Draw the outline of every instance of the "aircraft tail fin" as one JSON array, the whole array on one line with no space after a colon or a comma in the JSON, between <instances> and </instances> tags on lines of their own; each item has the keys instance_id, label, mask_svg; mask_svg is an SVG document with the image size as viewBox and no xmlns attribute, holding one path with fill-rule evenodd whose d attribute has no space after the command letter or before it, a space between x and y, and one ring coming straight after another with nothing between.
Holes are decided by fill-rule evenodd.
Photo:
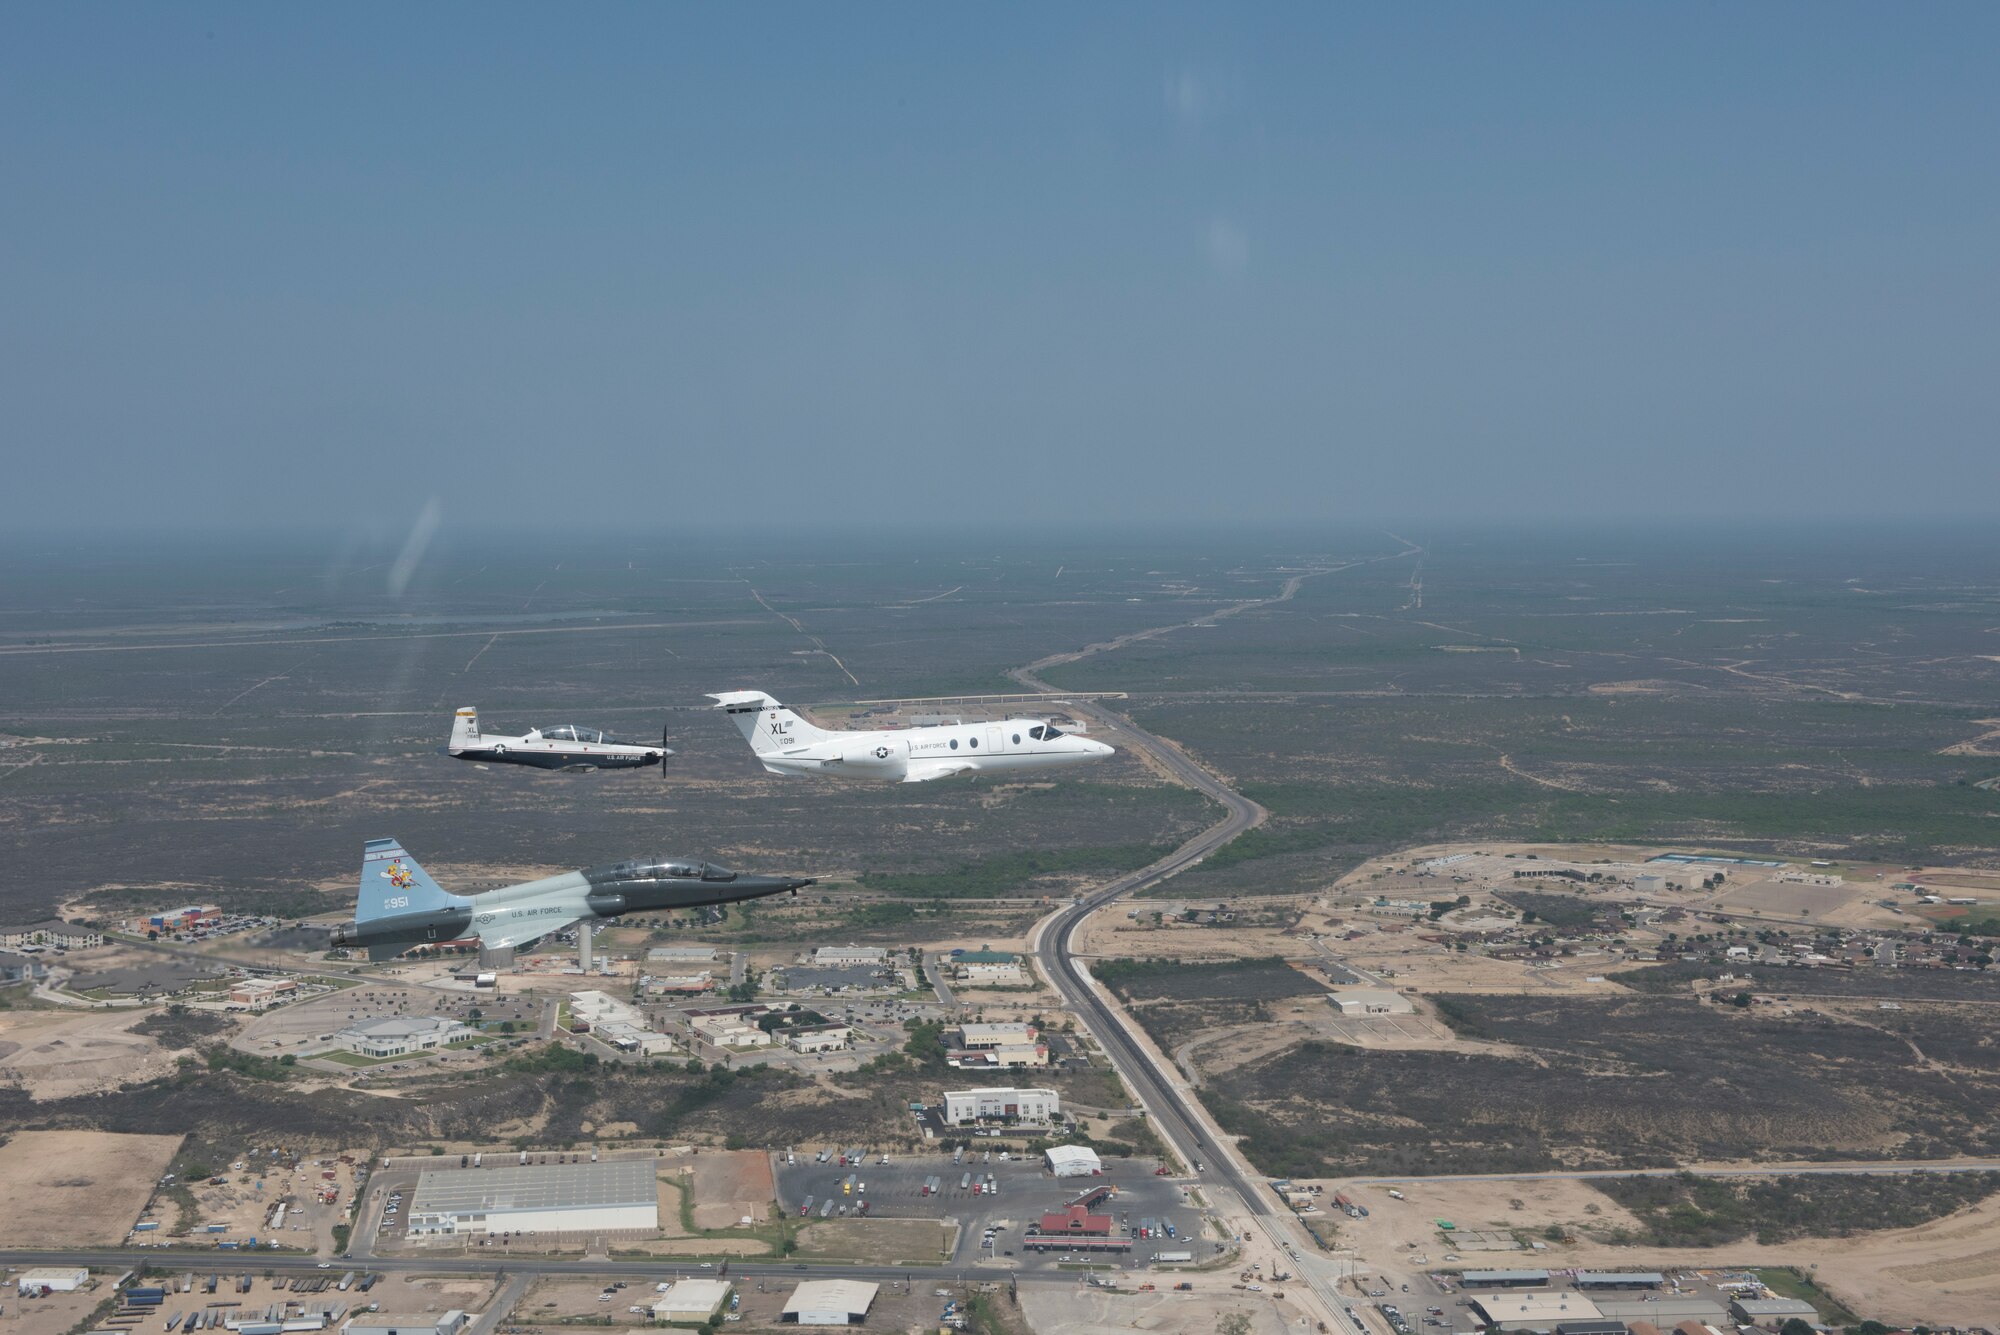
<instances>
[{"instance_id":1,"label":"aircraft tail fin","mask_svg":"<svg viewBox=\"0 0 2000 1335\"><path fill-rule=\"evenodd\" d=\"M478 746L481 739L476 710L472 707L463 707L456 711L448 750L454 754L466 749Z\"/></svg>"},{"instance_id":2,"label":"aircraft tail fin","mask_svg":"<svg viewBox=\"0 0 2000 1335\"><path fill-rule=\"evenodd\" d=\"M443 890L394 838L366 841L357 897L356 922L363 922L398 914L447 908L467 901Z\"/></svg>"},{"instance_id":3,"label":"aircraft tail fin","mask_svg":"<svg viewBox=\"0 0 2000 1335\"><path fill-rule=\"evenodd\" d=\"M758 755L762 755L808 745L832 738L833 734L817 727L763 691L741 691L710 695L732 718Z\"/></svg>"}]
</instances>

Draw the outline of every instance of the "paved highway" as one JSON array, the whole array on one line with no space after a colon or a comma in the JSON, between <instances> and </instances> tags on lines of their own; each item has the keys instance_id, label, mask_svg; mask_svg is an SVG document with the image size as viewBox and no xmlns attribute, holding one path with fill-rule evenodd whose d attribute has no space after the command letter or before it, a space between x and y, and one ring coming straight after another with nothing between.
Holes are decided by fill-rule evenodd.
<instances>
[{"instance_id":1,"label":"paved highway","mask_svg":"<svg viewBox=\"0 0 2000 1335\"><path fill-rule=\"evenodd\" d=\"M1188 756L1180 747L1089 701L1071 698L1069 708L1116 731L1124 744L1147 754L1179 780L1223 806L1224 818L1156 863L1108 883L1039 924L1030 946L1045 974L1101 1044L1140 1102L1148 1109L1156 1132L1184 1160L1203 1163L1202 1178L1232 1191L1273 1242L1283 1245L1305 1286L1325 1309L1321 1325L1351 1335L1366 1335L1365 1328L1345 1316L1345 1304L1333 1290L1290 1210L1282 1209L1228 1140L1211 1142L1202 1119L1145 1042L1140 1041L1086 979L1073 954L1074 931L1088 915L1120 897L1161 882L1189 868L1267 818L1268 813ZM1052 694L1060 693L1036 673L1175 628L1167 626L1038 661L1008 674L1027 687ZM1202 624L1293 598L1306 574L1291 576L1276 596L1232 605L1188 625ZM1411 555L1412 549L1379 560Z\"/></svg>"},{"instance_id":2,"label":"paved highway","mask_svg":"<svg viewBox=\"0 0 2000 1335\"><path fill-rule=\"evenodd\" d=\"M0 1251L0 1265L18 1267L70 1265L99 1268L150 1266L159 1271L238 1274L271 1271L287 1274L320 1272L321 1264L309 1256L249 1250L203 1250L167 1247L116 1250ZM460 1257L412 1255L364 1260L336 1260L328 1267L339 1273L348 1269L387 1273L505 1275L601 1275L635 1271L692 1271L698 1263L690 1258L659 1257L644 1261L553 1259L486 1248L486 1254ZM726 1269L730 1278L855 1278L884 1282L917 1280L955 1283L974 1281L1076 1287L1078 1275L1065 1271L1002 1272L963 1266L896 1266L749 1262L730 1260Z\"/></svg>"}]
</instances>

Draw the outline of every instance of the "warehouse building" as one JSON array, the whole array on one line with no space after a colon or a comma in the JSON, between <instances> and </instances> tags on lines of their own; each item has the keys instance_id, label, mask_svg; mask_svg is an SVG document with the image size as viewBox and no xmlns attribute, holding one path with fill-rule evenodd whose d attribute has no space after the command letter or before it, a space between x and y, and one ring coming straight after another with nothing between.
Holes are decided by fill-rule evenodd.
<instances>
[{"instance_id":1,"label":"warehouse building","mask_svg":"<svg viewBox=\"0 0 2000 1335\"><path fill-rule=\"evenodd\" d=\"M803 1325L854 1325L863 1323L879 1291L879 1285L873 1282L839 1279L801 1282L781 1312L781 1321Z\"/></svg>"},{"instance_id":2,"label":"warehouse building","mask_svg":"<svg viewBox=\"0 0 2000 1335\"><path fill-rule=\"evenodd\" d=\"M1758 1298L1734 1298L1729 1305L1729 1313L1738 1323L1777 1326L1794 1317L1813 1323L1819 1320L1818 1312L1810 1303L1797 1299L1784 1297Z\"/></svg>"},{"instance_id":3,"label":"warehouse building","mask_svg":"<svg viewBox=\"0 0 2000 1335\"><path fill-rule=\"evenodd\" d=\"M1477 1270L1464 1272L1460 1278L1461 1287L1466 1289L1533 1288L1546 1286L1551 1278L1546 1269L1512 1269L1508 1270Z\"/></svg>"},{"instance_id":4,"label":"warehouse building","mask_svg":"<svg viewBox=\"0 0 2000 1335\"><path fill-rule=\"evenodd\" d=\"M1604 1320L1604 1314L1591 1299L1578 1292L1545 1290L1533 1292L1509 1292L1502 1294L1483 1294L1473 1299L1471 1305L1483 1321L1504 1331L1545 1331L1566 1323Z\"/></svg>"},{"instance_id":5,"label":"warehouse building","mask_svg":"<svg viewBox=\"0 0 2000 1335\"><path fill-rule=\"evenodd\" d=\"M1080 1146L1058 1145L1044 1151L1045 1159L1052 1174L1059 1178L1101 1175L1103 1171L1101 1161L1095 1151Z\"/></svg>"},{"instance_id":6,"label":"warehouse building","mask_svg":"<svg viewBox=\"0 0 2000 1335\"><path fill-rule=\"evenodd\" d=\"M1059 1116L1061 1109L1060 1096L1056 1090L1044 1088L989 1087L944 1092L944 1119L947 1124L959 1125L989 1119L1013 1119L1026 1122L1045 1123Z\"/></svg>"},{"instance_id":7,"label":"warehouse building","mask_svg":"<svg viewBox=\"0 0 2000 1335\"><path fill-rule=\"evenodd\" d=\"M1720 1302L1691 1294L1658 1296L1617 1298L1599 1297L1595 1299L1603 1318L1650 1322L1665 1330L1691 1321L1699 1325L1721 1327L1730 1323Z\"/></svg>"},{"instance_id":8,"label":"warehouse building","mask_svg":"<svg viewBox=\"0 0 2000 1335\"><path fill-rule=\"evenodd\" d=\"M360 1313L342 1325L342 1335L459 1335L472 1319L461 1309L452 1309L442 1313L404 1314L377 1311Z\"/></svg>"},{"instance_id":9,"label":"warehouse building","mask_svg":"<svg viewBox=\"0 0 2000 1335\"><path fill-rule=\"evenodd\" d=\"M656 1234L659 1228L656 1162L648 1158L573 1164L510 1166L493 1169L428 1171L421 1173L408 1215L408 1232L413 1236L519 1233L553 1234L592 1233Z\"/></svg>"},{"instance_id":10,"label":"warehouse building","mask_svg":"<svg viewBox=\"0 0 2000 1335\"><path fill-rule=\"evenodd\" d=\"M673 1323L703 1324L715 1317L729 1300L733 1286L726 1280L694 1278L675 1281L652 1304L651 1313L654 1320Z\"/></svg>"},{"instance_id":11,"label":"warehouse building","mask_svg":"<svg viewBox=\"0 0 2000 1335\"><path fill-rule=\"evenodd\" d=\"M878 947L845 946L841 947L820 947L814 950L810 960L813 966L822 968L859 967L880 967L886 963L888 953L886 949Z\"/></svg>"},{"instance_id":12,"label":"warehouse building","mask_svg":"<svg viewBox=\"0 0 2000 1335\"><path fill-rule=\"evenodd\" d=\"M1340 989L1330 995L1330 999L1343 1016L1409 1015L1414 1013L1414 1004L1406 997L1389 989Z\"/></svg>"},{"instance_id":13,"label":"warehouse building","mask_svg":"<svg viewBox=\"0 0 2000 1335\"><path fill-rule=\"evenodd\" d=\"M24 1271L17 1278L17 1295L22 1296L38 1296L43 1293L74 1292L86 1287L89 1277L88 1269L78 1267L41 1267Z\"/></svg>"}]
</instances>

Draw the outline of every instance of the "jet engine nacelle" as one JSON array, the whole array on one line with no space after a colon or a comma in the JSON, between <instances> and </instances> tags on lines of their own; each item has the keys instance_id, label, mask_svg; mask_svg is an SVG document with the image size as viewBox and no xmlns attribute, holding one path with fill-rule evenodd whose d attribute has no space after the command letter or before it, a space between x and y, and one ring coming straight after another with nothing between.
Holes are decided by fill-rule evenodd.
<instances>
[{"instance_id":1,"label":"jet engine nacelle","mask_svg":"<svg viewBox=\"0 0 2000 1335\"><path fill-rule=\"evenodd\" d=\"M611 891L594 891L587 896L585 902L590 911L599 917L613 917L628 911L627 897L622 893Z\"/></svg>"},{"instance_id":2,"label":"jet engine nacelle","mask_svg":"<svg viewBox=\"0 0 2000 1335\"><path fill-rule=\"evenodd\" d=\"M907 743L878 741L873 743L852 745L841 753L840 762L845 768L859 773L886 778L901 778L907 771Z\"/></svg>"}]
</instances>

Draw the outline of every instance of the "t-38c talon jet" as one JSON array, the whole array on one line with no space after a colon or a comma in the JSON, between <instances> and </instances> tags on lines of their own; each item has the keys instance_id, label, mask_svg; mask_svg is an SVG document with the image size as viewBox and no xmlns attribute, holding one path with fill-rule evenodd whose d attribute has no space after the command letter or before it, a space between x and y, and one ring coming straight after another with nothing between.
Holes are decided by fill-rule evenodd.
<instances>
[{"instance_id":1,"label":"t-38c talon jet","mask_svg":"<svg viewBox=\"0 0 2000 1335\"><path fill-rule=\"evenodd\" d=\"M393 838L366 842L354 920L333 928L331 946L366 948L371 959L389 959L417 946L477 939L483 951L521 946L581 923L593 927L630 913L709 906L792 892L815 884L814 879L739 874L697 859L644 858L573 871L472 896L454 895L443 890Z\"/></svg>"}]
</instances>

